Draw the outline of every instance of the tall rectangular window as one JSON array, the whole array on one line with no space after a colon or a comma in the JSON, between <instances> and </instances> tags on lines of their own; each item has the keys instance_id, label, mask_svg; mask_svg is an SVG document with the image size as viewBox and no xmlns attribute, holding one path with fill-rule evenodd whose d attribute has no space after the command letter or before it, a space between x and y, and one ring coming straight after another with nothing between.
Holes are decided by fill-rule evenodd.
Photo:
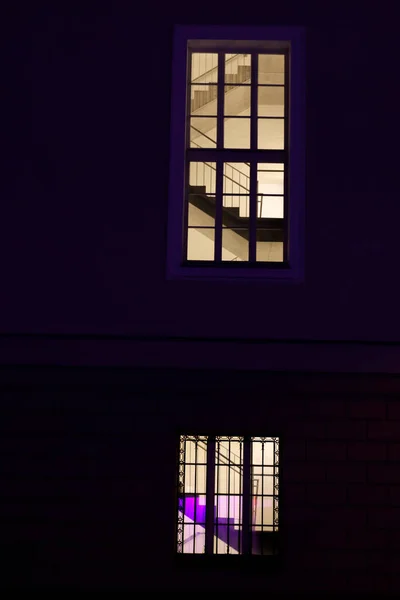
<instances>
[{"instance_id":1,"label":"tall rectangular window","mask_svg":"<svg viewBox=\"0 0 400 600\"><path fill-rule=\"evenodd\" d=\"M240 554L267 555L277 554L278 549L277 536L279 529L279 439L271 437L211 436L188 436L184 435L180 437L178 479L177 552L185 554Z\"/></svg>"},{"instance_id":2,"label":"tall rectangular window","mask_svg":"<svg viewBox=\"0 0 400 600\"><path fill-rule=\"evenodd\" d=\"M226 38L201 38L191 34L189 28L181 30L175 45L174 68L178 74L172 95L172 142L170 198L173 205L169 218L169 265L175 262L175 271L184 274L217 276L231 273L234 277L252 273L255 277L274 273L278 278L298 275L301 263L302 205L302 163L305 149L301 147L302 111L300 37L297 30L266 30L272 37L258 37L259 30L255 27L254 38L242 36L252 28L238 28L239 38L235 39L233 28L220 28L221 33L226 29ZM175 147L183 162L175 154Z\"/></svg>"},{"instance_id":3,"label":"tall rectangular window","mask_svg":"<svg viewBox=\"0 0 400 600\"><path fill-rule=\"evenodd\" d=\"M189 47L188 91L188 109L186 149L186 161L188 172L186 187L185 235L186 241L184 261L200 263L204 261L246 263L264 262L284 265L287 257L287 215L288 211L285 178L288 172L287 138L288 52L284 49L232 53L226 51L210 52ZM266 174L265 162L270 165L270 176Z\"/></svg>"}]
</instances>

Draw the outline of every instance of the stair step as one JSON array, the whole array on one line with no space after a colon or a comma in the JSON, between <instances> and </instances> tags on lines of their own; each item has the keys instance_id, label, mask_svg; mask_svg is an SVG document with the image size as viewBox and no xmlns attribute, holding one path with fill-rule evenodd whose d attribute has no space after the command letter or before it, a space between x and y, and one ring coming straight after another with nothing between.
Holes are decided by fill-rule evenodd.
<instances>
[{"instance_id":1,"label":"stair step","mask_svg":"<svg viewBox=\"0 0 400 600\"><path fill-rule=\"evenodd\" d=\"M225 211L226 211L231 214L231 215L235 217L239 217L239 207L223 207Z\"/></svg>"},{"instance_id":2,"label":"stair step","mask_svg":"<svg viewBox=\"0 0 400 600\"><path fill-rule=\"evenodd\" d=\"M205 195L206 193L206 186L189 186L189 193L192 194L201 194Z\"/></svg>"},{"instance_id":3,"label":"stair step","mask_svg":"<svg viewBox=\"0 0 400 600\"><path fill-rule=\"evenodd\" d=\"M191 101L191 107L193 111L216 99L217 95L217 86L211 86L207 89L203 90L195 90L193 99Z\"/></svg>"},{"instance_id":4,"label":"stair step","mask_svg":"<svg viewBox=\"0 0 400 600\"><path fill-rule=\"evenodd\" d=\"M246 65L240 65L238 68L238 76L240 81L243 82L250 78L251 76L251 67Z\"/></svg>"}]
</instances>

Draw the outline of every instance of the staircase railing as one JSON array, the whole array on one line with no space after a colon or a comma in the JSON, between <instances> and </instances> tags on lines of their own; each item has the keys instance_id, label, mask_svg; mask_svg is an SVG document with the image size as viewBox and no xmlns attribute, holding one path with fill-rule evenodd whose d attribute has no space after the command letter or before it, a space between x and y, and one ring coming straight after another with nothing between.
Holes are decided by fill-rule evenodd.
<instances>
[{"instance_id":1,"label":"staircase railing","mask_svg":"<svg viewBox=\"0 0 400 600\"><path fill-rule=\"evenodd\" d=\"M214 66L191 81L191 88L194 94L193 97L191 95L192 110L196 111L212 101L216 100L216 95L212 92L218 88L216 88L216 81L203 81L208 79L209 74L213 72L217 72L218 66ZM241 57L247 57L247 54L235 54L232 57L225 61L225 93L235 88L240 84L244 83L250 79L250 71L240 71L240 67L249 68L250 70L250 65L240 65L239 62ZM232 66L235 61L238 62L238 69L236 73L230 73L226 72L226 65ZM196 98L196 91L208 92L202 100L200 104L197 105ZM195 89L196 83L200 89ZM201 55L199 52L199 61Z\"/></svg>"},{"instance_id":2,"label":"staircase railing","mask_svg":"<svg viewBox=\"0 0 400 600\"><path fill-rule=\"evenodd\" d=\"M191 82L192 84L201 83L200 79L201 80L208 76L211 72L216 71L217 71L218 67L218 65L216 66L211 68L206 71ZM231 64L236 60L242 55L237 54L233 54L229 59L225 61L225 65L230 64ZM198 53L199 57L199 61L200 59L200 54L202 53ZM243 55L247 57L247 54Z\"/></svg>"},{"instance_id":3,"label":"staircase railing","mask_svg":"<svg viewBox=\"0 0 400 600\"><path fill-rule=\"evenodd\" d=\"M241 458L238 455L231 451L228 453L231 455L238 459L239 459L239 460L238 464L231 460L229 456L224 456L220 448L217 452L219 457L228 462L224 463L228 465L235 471L240 474L242 474L243 468L240 463ZM205 450L207 450L207 443L200 440L196 443Z\"/></svg>"},{"instance_id":4,"label":"staircase railing","mask_svg":"<svg viewBox=\"0 0 400 600\"><path fill-rule=\"evenodd\" d=\"M244 177L247 184L246 186L224 174L223 177L231 181L243 189L249 194L250 189L249 187L250 177L235 167L230 163L224 163L228 166L234 171L238 173L240 177ZM215 143L215 140L194 126L192 124L190 127L195 131L214 143ZM192 141L190 142L200 149L204 147L196 142ZM204 163L215 171L217 169L208 163ZM250 168L250 163L245 162L244 164Z\"/></svg>"}]
</instances>

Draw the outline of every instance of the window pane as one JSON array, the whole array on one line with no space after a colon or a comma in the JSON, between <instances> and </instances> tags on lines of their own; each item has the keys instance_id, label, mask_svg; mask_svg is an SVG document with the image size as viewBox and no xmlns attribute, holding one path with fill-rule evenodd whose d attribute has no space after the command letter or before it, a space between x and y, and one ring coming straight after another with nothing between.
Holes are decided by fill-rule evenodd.
<instances>
[{"instance_id":1,"label":"window pane","mask_svg":"<svg viewBox=\"0 0 400 600\"><path fill-rule=\"evenodd\" d=\"M205 450L208 438L204 436L181 436L179 454L179 483L177 537L177 552L182 553L204 553L204 530L206 507L205 485L206 477ZM199 461L204 463L199 465Z\"/></svg>"},{"instance_id":2,"label":"window pane","mask_svg":"<svg viewBox=\"0 0 400 600\"><path fill-rule=\"evenodd\" d=\"M215 196L208 196L204 194L192 193L188 196L189 205L188 203L188 227L205 228L214 228L215 224Z\"/></svg>"},{"instance_id":3,"label":"window pane","mask_svg":"<svg viewBox=\"0 0 400 600\"><path fill-rule=\"evenodd\" d=\"M191 162L189 166L188 222L188 227L210 228L214 229L215 223L215 211L216 201L215 197L216 171L216 163L195 162ZM192 243L198 237L198 246L202 240L209 247L208 250L212 253L213 243L209 240L205 240L193 233L190 234ZM200 235L203 232L199 231Z\"/></svg>"},{"instance_id":4,"label":"window pane","mask_svg":"<svg viewBox=\"0 0 400 600\"><path fill-rule=\"evenodd\" d=\"M191 162L189 168L189 184L190 188L196 188L193 191L214 195L215 193L216 187L216 163L212 162L199 162Z\"/></svg>"},{"instance_id":5,"label":"window pane","mask_svg":"<svg viewBox=\"0 0 400 600\"><path fill-rule=\"evenodd\" d=\"M225 86L224 113L227 116L250 116L250 86Z\"/></svg>"},{"instance_id":6,"label":"window pane","mask_svg":"<svg viewBox=\"0 0 400 600\"><path fill-rule=\"evenodd\" d=\"M226 118L224 121L224 148L250 149L250 118Z\"/></svg>"},{"instance_id":7,"label":"window pane","mask_svg":"<svg viewBox=\"0 0 400 600\"><path fill-rule=\"evenodd\" d=\"M284 149L284 119L260 118L258 121L258 149Z\"/></svg>"},{"instance_id":8,"label":"window pane","mask_svg":"<svg viewBox=\"0 0 400 600\"><path fill-rule=\"evenodd\" d=\"M217 118L197 117L190 119L190 147L195 148L216 148L216 134Z\"/></svg>"},{"instance_id":9,"label":"window pane","mask_svg":"<svg viewBox=\"0 0 400 600\"><path fill-rule=\"evenodd\" d=\"M195 528L195 553L204 553L205 543L205 529L204 527L200 525L196 525Z\"/></svg>"},{"instance_id":10,"label":"window pane","mask_svg":"<svg viewBox=\"0 0 400 600\"><path fill-rule=\"evenodd\" d=\"M206 492L206 466L204 465L197 465L196 468L196 494L205 494Z\"/></svg>"},{"instance_id":11,"label":"window pane","mask_svg":"<svg viewBox=\"0 0 400 600\"><path fill-rule=\"evenodd\" d=\"M284 71L285 59L284 55L264 54L260 54L258 60L258 84L284 84Z\"/></svg>"},{"instance_id":12,"label":"window pane","mask_svg":"<svg viewBox=\"0 0 400 600\"><path fill-rule=\"evenodd\" d=\"M199 260L214 261L214 250L215 232L214 228L200 227L188 227L187 260Z\"/></svg>"},{"instance_id":13,"label":"window pane","mask_svg":"<svg viewBox=\"0 0 400 600\"><path fill-rule=\"evenodd\" d=\"M241 552L242 544L242 534L241 529L242 525L243 461L243 438L232 438L218 437L216 441L215 466L215 489L216 493L215 502L216 509L214 520L214 552L220 554L236 554Z\"/></svg>"},{"instance_id":14,"label":"window pane","mask_svg":"<svg viewBox=\"0 0 400 600\"><path fill-rule=\"evenodd\" d=\"M253 554L274 554L277 550L275 534L279 526L278 502L279 486L279 479L277 473L279 462L279 440L275 438L259 438L252 438L252 484L251 488L252 498L252 536L251 545Z\"/></svg>"},{"instance_id":15,"label":"window pane","mask_svg":"<svg viewBox=\"0 0 400 600\"><path fill-rule=\"evenodd\" d=\"M284 167L283 163L272 164L264 163L259 163L257 169L258 193L261 194L278 194L283 195L284 191Z\"/></svg>"},{"instance_id":16,"label":"window pane","mask_svg":"<svg viewBox=\"0 0 400 600\"><path fill-rule=\"evenodd\" d=\"M197 52L192 54L191 75L191 82L202 83L217 82L218 66L218 53L201 53Z\"/></svg>"},{"instance_id":17,"label":"window pane","mask_svg":"<svg viewBox=\"0 0 400 600\"><path fill-rule=\"evenodd\" d=\"M215 116L217 115L217 85L207 85L203 84L201 85L191 85L191 114Z\"/></svg>"},{"instance_id":18,"label":"window pane","mask_svg":"<svg viewBox=\"0 0 400 600\"><path fill-rule=\"evenodd\" d=\"M247 228L235 229L224 227L222 233L222 260L227 261L248 261L249 253L249 233Z\"/></svg>"},{"instance_id":19,"label":"window pane","mask_svg":"<svg viewBox=\"0 0 400 600\"><path fill-rule=\"evenodd\" d=\"M183 519L184 523L205 523L206 501L206 495L195 495L193 491L185 494L180 505L181 511L183 515Z\"/></svg>"},{"instance_id":20,"label":"window pane","mask_svg":"<svg viewBox=\"0 0 400 600\"><path fill-rule=\"evenodd\" d=\"M225 54L225 84L250 83L251 79L251 54Z\"/></svg>"},{"instance_id":21,"label":"window pane","mask_svg":"<svg viewBox=\"0 0 400 600\"><path fill-rule=\"evenodd\" d=\"M269 494L267 495L273 494L273 475L263 475L259 474L257 475L253 474L253 495L262 495Z\"/></svg>"},{"instance_id":22,"label":"window pane","mask_svg":"<svg viewBox=\"0 0 400 600\"><path fill-rule=\"evenodd\" d=\"M248 194L250 190L250 165L246 163L238 163L224 163L223 190L224 194Z\"/></svg>"},{"instance_id":23,"label":"window pane","mask_svg":"<svg viewBox=\"0 0 400 600\"><path fill-rule=\"evenodd\" d=\"M265 471L266 466L274 465L273 459L274 460L273 454L274 442L272 438L254 438L252 442L252 465L259 465L263 466Z\"/></svg>"},{"instance_id":24,"label":"window pane","mask_svg":"<svg viewBox=\"0 0 400 600\"><path fill-rule=\"evenodd\" d=\"M207 449L206 442L204 441L200 441L198 442L197 453L197 464L206 464L207 460L207 452L206 447Z\"/></svg>"},{"instance_id":25,"label":"window pane","mask_svg":"<svg viewBox=\"0 0 400 600\"><path fill-rule=\"evenodd\" d=\"M249 215L250 198L249 195L229 194L223 195L223 227L243 227L248 225L248 222L243 219L248 219Z\"/></svg>"},{"instance_id":26,"label":"window pane","mask_svg":"<svg viewBox=\"0 0 400 600\"><path fill-rule=\"evenodd\" d=\"M270 238L270 230L259 230L258 232L256 261L273 262L283 262L284 259L283 254L283 242L274 242L268 241Z\"/></svg>"},{"instance_id":27,"label":"window pane","mask_svg":"<svg viewBox=\"0 0 400 600\"><path fill-rule=\"evenodd\" d=\"M253 525L260 526L260 525L273 526L273 499L274 498L270 497L257 496L253 498Z\"/></svg>"},{"instance_id":28,"label":"window pane","mask_svg":"<svg viewBox=\"0 0 400 600\"><path fill-rule=\"evenodd\" d=\"M258 116L263 116L284 117L284 87L268 86L264 87L262 86L258 88Z\"/></svg>"},{"instance_id":29,"label":"window pane","mask_svg":"<svg viewBox=\"0 0 400 600\"><path fill-rule=\"evenodd\" d=\"M283 245L285 232L284 225L284 167L283 163L259 163L257 167L258 197L257 195L257 221L256 244L256 260L266 262L283 262ZM253 447L257 449L257 444Z\"/></svg>"},{"instance_id":30,"label":"window pane","mask_svg":"<svg viewBox=\"0 0 400 600\"><path fill-rule=\"evenodd\" d=\"M283 227L284 205L284 200L283 196L278 196L258 195L258 209L257 218L262 219L266 218L281 219L282 221L282 229ZM262 223L258 223L258 227L262 228Z\"/></svg>"},{"instance_id":31,"label":"window pane","mask_svg":"<svg viewBox=\"0 0 400 600\"><path fill-rule=\"evenodd\" d=\"M190 464L186 464L185 467L185 479L184 492L187 493L195 493L194 485L195 477L195 465Z\"/></svg>"}]
</instances>

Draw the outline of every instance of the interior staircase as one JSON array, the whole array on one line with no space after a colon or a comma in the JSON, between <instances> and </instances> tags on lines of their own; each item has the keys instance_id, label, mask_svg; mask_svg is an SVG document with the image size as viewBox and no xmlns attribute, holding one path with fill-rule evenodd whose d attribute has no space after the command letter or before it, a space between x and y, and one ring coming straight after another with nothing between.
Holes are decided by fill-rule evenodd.
<instances>
[{"instance_id":1,"label":"interior staircase","mask_svg":"<svg viewBox=\"0 0 400 600\"><path fill-rule=\"evenodd\" d=\"M214 503L213 511L214 535L221 541L240 554L242 552L243 544L241 537L242 531L241 525L233 518L223 516L219 516L216 503ZM204 503L204 494L185 493L180 489L179 504L179 511L189 519L200 525L206 523L206 507ZM271 554L276 552L277 546L277 531L264 531L252 530L252 554ZM243 468L239 458L235 453L226 451L224 453L221 449L217 452L218 458L218 462L227 465L242 476L243 472ZM258 489L259 481L257 477L253 477L252 482L253 490L253 494L256 495ZM254 501L252 511L252 524L256 523L257 505ZM202 533L198 533L185 539L186 543L192 541L195 536ZM206 445L202 441L197 443L206 450ZM229 498L235 497L234 493L226 496ZM240 498L240 492L235 496Z\"/></svg>"},{"instance_id":2,"label":"interior staircase","mask_svg":"<svg viewBox=\"0 0 400 600\"><path fill-rule=\"evenodd\" d=\"M191 112L194 113L205 105L217 99L217 84L211 84L197 84L200 88L201 85L202 89L195 89L191 101ZM249 83L251 75L251 67L246 65L238 65L236 73L228 74L225 75L225 93L226 93L236 88L238 83L239 84ZM192 84L196 85L196 80Z\"/></svg>"},{"instance_id":3,"label":"interior staircase","mask_svg":"<svg viewBox=\"0 0 400 600\"><path fill-rule=\"evenodd\" d=\"M229 163L225 163L225 167L224 178L224 191L232 192L230 196L223 196L223 203L222 220L223 226L235 229L235 233L245 240L249 240L249 206L250 180L248 176ZM191 110L192 116L199 114L216 114L215 106L207 110L207 105L216 104L217 94L217 85L213 83L206 84L202 82L204 78L204 74L193 80L194 88L191 100ZM260 242L283 242L284 237L283 224L283 219L277 218L261 218L262 213L263 195L259 194L257 199L258 207L257 228L256 239ZM238 84L250 83L251 71L251 66L237 64L239 55L233 55L229 60L231 73L225 73L225 80L226 92L232 91L239 88ZM215 217L215 197L208 194L206 185L192 185L189 189L189 203L210 217ZM204 147L203 141L209 141L214 145L215 141L204 132L191 125L192 138L191 145L198 148ZM204 172L199 181L204 181L207 176L206 170L216 171L215 167L209 163L204 163ZM214 67L209 73L218 69Z\"/></svg>"}]
</instances>

